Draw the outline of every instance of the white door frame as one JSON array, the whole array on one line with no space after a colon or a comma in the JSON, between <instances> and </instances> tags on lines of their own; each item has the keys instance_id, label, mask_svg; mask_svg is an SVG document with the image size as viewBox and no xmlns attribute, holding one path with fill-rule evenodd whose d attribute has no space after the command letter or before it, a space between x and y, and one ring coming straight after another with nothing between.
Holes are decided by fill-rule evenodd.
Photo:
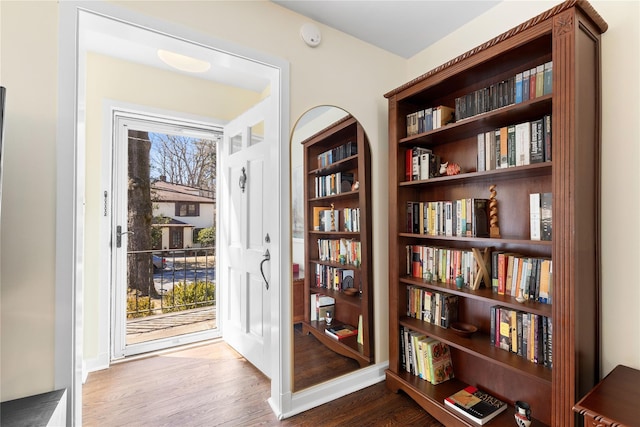
<instances>
[{"instance_id":1,"label":"white door frame","mask_svg":"<svg viewBox=\"0 0 640 427\"><path fill-rule=\"evenodd\" d=\"M55 299L56 315L54 353L55 387L68 389L67 425L82 425L83 308L84 268L84 239L85 169L84 54L79 48L79 22L81 13L93 13L149 28L192 42L262 65L271 72L271 94L277 98L279 109L279 123L278 132L279 156L274 161L273 166L278 175L277 199L279 224L272 236L272 253L271 276L273 287L271 294L271 339L273 356L270 405L278 417L289 411L291 404L291 342L290 273L290 257L289 166L288 134L289 124L289 64L284 60L199 33L181 25L163 21L109 4L96 1L64 1L59 3L58 100L57 156L56 209L56 286Z\"/></svg>"},{"instance_id":2,"label":"white door frame","mask_svg":"<svg viewBox=\"0 0 640 427\"><path fill-rule=\"evenodd\" d=\"M103 160L103 178L104 188L109 188L105 202L112 207L105 212L102 236L106 239L100 246L109 255L100 258L106 263L108 258L111 262L107 267L108 274L101 275L101 286L110 289L109 301L112 318L110 323L111 329L111 338L110 359L114 360L134 354L162 349L172 346L188 344L207 339L220 337L220 320L217 321L216 328L183 336L172 336L165 338L126 346L126 302L122 297L126 290L126 241L127 235L123 236L122 251L118 251L111 244L114 240L114 228L118 225L126 224L126 218L119 217L124 213L118 210L127 208L127 191L122 189L126 186L127 166L126 162L128 138L128 129L132 129L160 133L173 133L177 131L182 135L206 138L210 133L223 131L223 127L210 124L201 121L181 120L173 116L152 114L141 109L134 111L117 108L110 111L109 119L103 123L111 123L111 137L108 141L112 154ZM220 287L216 285L216 295L219 296Z\"/></svg>"}]
</instances>

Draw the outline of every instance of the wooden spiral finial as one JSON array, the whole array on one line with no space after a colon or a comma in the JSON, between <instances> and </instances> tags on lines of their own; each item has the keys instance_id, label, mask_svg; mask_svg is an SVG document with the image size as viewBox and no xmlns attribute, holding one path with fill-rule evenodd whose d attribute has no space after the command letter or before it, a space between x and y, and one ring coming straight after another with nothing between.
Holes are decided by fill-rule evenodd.
<instances>
[{"instance_id":1,"label":"wooden spiral finial","mask_svg":"<svg viewBox=\"0 0 640 427\"><path fill-rule=\"evenodd\" d=\"M500 238L500 235L498 223L498 203L496 197L497 193L495 183L489 187L490 194L489 201L489 213L490 233L490 237Z\"/></svg>"}]
</instances>

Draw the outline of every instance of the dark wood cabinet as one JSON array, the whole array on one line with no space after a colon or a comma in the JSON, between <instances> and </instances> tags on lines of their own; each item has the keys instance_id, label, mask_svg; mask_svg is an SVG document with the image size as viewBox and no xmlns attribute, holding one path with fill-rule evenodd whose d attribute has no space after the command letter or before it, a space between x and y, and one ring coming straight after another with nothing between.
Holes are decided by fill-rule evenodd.
<instances>
[{"instance_id":1,"label":"dark wood cabinet","mask_svg":"<svg viewBox=\"0 0 640 427\"><path fill-rule=\"evenodd\" d=\"M535 425L573 426L575 421L572 405L591 389L599 376L599 306L600 260L599 256L600 144L600 36L608 26L587 1L567 1L386 94L389 108L389 224L389 345L388 388L405 392L445 425L476 425L443 406L444 398L469 384L485 390L511 404L510 409L491 421L491 425L514 425L514 402L519 399L530 403ZM408 274L409 249L413 244L458 250L478 249L552 260L551 305L531 300L520 304L513 295L499 295L488 286L473 290L468 285L459 290L452 281L431 281ZM489 199L489 187L496 184L500 238L431 234L408 229L408 203L461 200L470 198ZM551 116L551 148L548 160L496 169L478 167L478 135L506 127L546 117ZM491 345L491 309L494 305L546 318L552 331L552 368ZM400 327L439 339L450 346L455 378L435 386L405 371L401 359ZM471 337L462 337L447 329L407 316L407 290L411 287L457 295L459 320L479 327ZM481 105L484 90L505 86L510 94L509 79L547 62L552 64L551 92L517 102L507 98L502 104ZM461 174L407 179L407 154L416 148L428 149L444 161L459 164ZM531 240L529 199L532 193L552 193L552 240ZM412 113L439 106L456 108L456 121L431 130L407 131ZM463 117L460 104L474 96Z\"/></svg>"},{"instance_id":2,"label":"dark wood cabinet","mask_svg":"<svg viewBox=\"0 0 640 427\"><path fill-rule=\"evenodd\" d=\"M640 382L640 371L619 364L584 397L572 408L584 417L584 425L588 427L614 427L634 426L640 424L640 407L638 403L640 399L640 390L638 386Z\"/></svg>"},{"instance_id":3,"label":"dark wood cabinet","mask_svg":"<svg viewBox=\"0 0 640 427\"><path fill-rule=\"evenodd\" d=\"M304 319L304 278L300 277L298 273L294 273L292 286L293 288L293 323L296 324L302 322Z\"/></svg>"},{"instance_id":4,"label":"dark wood cabinet","mask_svg":"<svg viewBox=\"0 0 640 427\"><path fill-rule=\"evenodd\" d=\"M302 142L304 157L305 243L304 311L303 332L312 334L325 345L338 353L356 360L362 367L374 362L373 329L373 300L371 266L370 151L368 140L362 127L356 119L349 115ZM356 335L339 341L325 334L325 319L312 319L311 300L318 294L329 296L335 300L332 325L347 324L361 329L361 340ZM353 294L348 294L347 288L354 290Z\"/></svg>"}]
</instances>

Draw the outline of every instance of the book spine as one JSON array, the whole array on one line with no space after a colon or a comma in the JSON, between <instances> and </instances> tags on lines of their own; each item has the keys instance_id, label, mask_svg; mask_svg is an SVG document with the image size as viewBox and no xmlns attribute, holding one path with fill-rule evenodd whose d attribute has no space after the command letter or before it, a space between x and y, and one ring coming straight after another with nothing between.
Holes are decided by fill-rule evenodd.
<instances>
[{"instance_id":1,"label":"book spine","mask_svg":"<svg viewBox=\"0 0 640 427\"><path fill-rule=\"evenodd\" d=\"M544 64L543 85L543 95L547 95L552 93L553 73L553 65L552 60Z\"/></svg>"},{"instance_id":2,"label":"book spine","mask_svg":"<svg viewBox=\"0 0 640 427\"><path fill-rule=\"evenodd\" d=\"M551 115L546 115L543 119L543 124L544 146L544 162L552 161L552 119Z\"/></svg>"},{"instance_id":3,"label":"book spine","mask_svg":"<svg viewBox=\"0 0 640 427\"><path fill-rule=\"evenodd\" d=\"M541 240L541 200L540 193L531 193L529 202L530 212L530 239L535 241Z\"/></svg>"},{"instance_id":4,"label":"book spine","mask_svg":"<svg viewBox=\"0 0 640 427\"><path fill-rule=\"evenodd\" d=\"M477 172L485 171L486 169L485 163L486 159L485 152L485 133L479 133L477 136Z\"/></svg>"},{"instance_id":5,"label":"book spine","mask_svg":"<svg viewBox=\"0 0 640 427\"><path fill-rule=\"evenodd\" d=\"M541 240L550 241L552 240L552 218L553 200L552 193L541 193L540 198L540 211L541 233Z\"/></svg>"},{"instance_id":6,"label":"book spine","mask_svg":"<svg viewBox=\"0 0 640 427\"><path fill-rule=\"evenodd\" d=\"M507 146L508 158L507 156L508 167L513 167L517 165L516 152L517 151L516 146L516 129L515 125L508 125L507 128Z\"/></svg>"}]
</instances>

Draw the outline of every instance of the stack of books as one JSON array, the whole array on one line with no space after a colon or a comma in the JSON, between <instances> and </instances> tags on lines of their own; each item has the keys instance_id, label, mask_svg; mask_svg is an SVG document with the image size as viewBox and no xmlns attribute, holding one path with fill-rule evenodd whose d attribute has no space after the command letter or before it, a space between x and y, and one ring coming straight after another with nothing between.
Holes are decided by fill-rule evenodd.
<instances>
[{"instance_id":1,"label":"stack of books","mask_svg":"<svg viewBox=\"0 0 640 427\"><path fill-rule=\"evenodd\" d=\"M481 425L483 425L508 408L506 403L495 397L472 386L468 386L445 399L444 404L471 420Z\"/></svg>"}]
</instances>

